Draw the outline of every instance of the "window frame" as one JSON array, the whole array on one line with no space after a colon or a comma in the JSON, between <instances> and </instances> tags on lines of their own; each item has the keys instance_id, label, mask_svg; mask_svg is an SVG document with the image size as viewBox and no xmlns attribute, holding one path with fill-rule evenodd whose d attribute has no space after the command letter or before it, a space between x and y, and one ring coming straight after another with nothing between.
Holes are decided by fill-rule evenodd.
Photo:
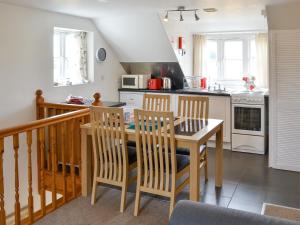
<instances>
[{"instance_id":1,"label":"window frame","mask_svg":"<svg viewBox=\"0 0 300 225\"><path fill-rule=\"evenodd\" d=\"M216 41L217 43L217 67L218 65L217 72L217 78L216 82L233 82L242 81L242 76L240 80L238 79L225 79L225 67L224 63L225 45L225 41L242 41L243 43L243 75L249 75L250 70L251 52L250 53L251 47L251 41L256 39L255 38L255 34L217 34L219 35L214 34L206 35L206 41Z\"/></svg>"},{"instance_id":2,"label":"window frame","mask_svg":"<svg viewBox=\"0 0 300 225\"><path fill-rule=\"evenodd\" d=\"M94 37L93 32L91 32L83 30L72 29L59 27L54 27L53 30L53 50L52 48L53 54L52 58L53 62L53 83L54 87L73 86L78 85L82 85L94 82L94 58L90 56L93 54L94 48ZM88 79L85 83L84 81L78 82L72 82L72 77L70 76L66 76L66 35L69 33L78 33L80 32L85 32L87 36L87 53L86 57L87 65L87 71ZM55 49L54 38L55 35L58 35L60 45L59 54L60 54L59 58L63 58L65 60L60 60L60 76L59 78L55 80L55 64L54 62L56 57L55 57L54 53ZM70 82L67 81L69 80Z\"/></svg>"}]
</instances>

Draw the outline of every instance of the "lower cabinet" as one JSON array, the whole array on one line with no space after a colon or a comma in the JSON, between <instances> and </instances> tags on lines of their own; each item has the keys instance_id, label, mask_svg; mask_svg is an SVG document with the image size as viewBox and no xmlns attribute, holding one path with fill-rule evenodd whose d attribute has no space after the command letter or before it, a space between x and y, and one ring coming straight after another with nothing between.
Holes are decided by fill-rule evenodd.
<instances>
[{"instance_id":1,"label":"lower cabinet","mask_svg":"<svg viewBox=\"0 0 300 225\"><path fill-rule=\"evenodd\" d=\"M231 99L230 97L216 96L209 96L209 118L216 119L220 119L224 121L223 130L224 137L224 142L231 142ZM213 137L212 140L215 140L215 137Z\"/></svg>"},{"instance_id":2,"label":"lower cabinet","mask_svg":"<svg viewBox=\"0 0 300 225\"><path fill-rule=\"evenodd\" d=\"M224 133L224 142L229 143L229 145L228 146L224 146L224 148L231 148L230 144L231 142L231 98L228 96L208 96L209 98L209 118L218 119L220 119L224 121L223 133ZM120 92L120 101L125 103L129 106L138 108L142 108L143 102L143 97L144 93L142 92ZM168 94L171 95L171 104L170 108L172 112L173 111L175 116L177 116L178 98L179 94ZM215 137L212 137L211 141L215 141ZM167 94L162 94L165 95Z\"/></svg>"},{"instance_id":3,"label":"lower cabinet","mask_svg":"<svg viewBox=\"0 0 300 225\"><path fill-rule=\"evenodd\" d=\"M120 102L125 102L127 106L138 108L142 108L143 104L143 97L144 93L140 92L120 92Z\"/></svg>"}]
</instances>

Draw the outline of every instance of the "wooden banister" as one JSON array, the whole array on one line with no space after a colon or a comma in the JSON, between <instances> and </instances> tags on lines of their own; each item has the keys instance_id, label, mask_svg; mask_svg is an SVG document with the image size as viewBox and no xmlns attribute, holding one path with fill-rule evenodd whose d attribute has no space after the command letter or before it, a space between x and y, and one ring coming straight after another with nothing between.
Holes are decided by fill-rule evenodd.
<instances>
[{"instance_id":1,"label":"wooden banister","mask_svg":"<svg viewBox=\"0 0 300 225\"><path fill-rule=\"evenodd\" d=\"M88 107L87 109L84 109L55 116L48 118L43 119L34 121L26 124L21 125L0 130L0 138L11 136L15 134L26 132L28 131L37 129L52 125L66 121L66 119L73 118L79 118L84 116L88 116L90 111Z\"/></svg>"},{"instance_id":2,"label":"wooden banister","mask_svg":"<svg viewBox=\"0 0 300 225\"><path fill-rule=\"evenodd\" d=\"M75 171L79 167L80 157L80 149L77 147L80 146L80 132L79 128L81 124L89 118L90 108L84 108L79 110L47 118L41 119L21 125L0 130L0 224L6 224L6 214L4 200L4 182L13 182L11 179L4 180L3 156L5 149L5 140L9 141L12 138L14 154L14 199L14 224L32 224L36 221L63 204L77 197L81 193L80 174ZM34 212L34 208L33 184L38 183L33 181L32 170L32 137L34 131L37 135L38 179L39 186L40 204L35 204L41 206L40 210ZM26 189L28 192L28 213L26 218L21 218L20 197L20 190L25 190L21 185L27 184ZM19 169L28 167L27 175L28 173L27 182L20 181ZM19 156L25 147L28 160L22 161L22 165L19 164ZM51 192L52 199L47 198L46 191ZM25 142L21 141L25 133ZM38 104L45 104L42 101ZM22 142L25 146L20 146ZM58 197L58 193L63 197Z\"/></svg>"},{"instance_id":3,"label":"wooden banister","mask_svg":"<svg viewBox=\"0 0 300 225\"><path fill-rule=\"evenodd\" d=\"M101 94L99 93L95 93L93 96L95 100L94 101L92 104L94 106L102 106L102 103L100 99L101 99Z\"/></svg>"},{"instance_id":4,"label":"wooden banister","mask_svg":"<svg viewBox=\"0 0 300 225\"><path fill-rule=\"evenodd\" d=\"M80 125L90 121L90 110L88 105L81 105L45 102L42 89L35 92L36 108L36 118L37 120L8 128L0 129L0 224L5 225L7 220L5 206L5 194L4 187L14 185L14 200L10 199L14 206L14 224L32 224L47 214L71 200L77 197L81 194L81 171L80 163L81 159L80 148L81 144L80 135ZM14 179L4 179L5 170L4 165L4 155L5 151L12 151L7 142L12 142L14 157L13 163L14 169ZM28 212L25 219L21 210L21 200L20 190L27 190L27 205ZM33 154L37 154L37 183L32 173L34 172L32 162L35 157ZM100 93L95 93L94 96L93 106L102 106ZM37 189L34 184L38 184L39 203L34 202L35 198L33 190ZM27 180L24 181L19 170L27 167ZM27 160L20 160L19 155L27 154ZM33 135L36 135L36 143L33 144ZM9 185L4 185L6 182L13 182ZM35 208L40 204L40 209ZM50 191L51 195L45 193ZM37 151L32 151L36 147Z\"/></svg>"},{"instance_id":5,"label":"wooden banister","mask_svg":"<svg viewBox=\"0 0 300 225\"><path fill-rule=\"evenodd\" d=\"M38 89L35 94L36 94L36 119L40 119L44 118L44 114L45 114L43 107L40 106L44 103L44 102L43 91L39 89Z\"/></svg>"}]
</instances>

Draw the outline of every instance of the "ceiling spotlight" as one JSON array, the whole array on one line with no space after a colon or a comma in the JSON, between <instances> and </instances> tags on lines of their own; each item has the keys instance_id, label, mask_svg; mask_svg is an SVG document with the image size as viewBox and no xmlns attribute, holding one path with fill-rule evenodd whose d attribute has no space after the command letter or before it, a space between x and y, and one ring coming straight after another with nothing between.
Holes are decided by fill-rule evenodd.
<instances>
[{"instance_id":1,"label":"ceiling spotlight","mask_svg":"<svg viewBox=\"0 0 300 225\"><path fill-rule=\"evenodd\" d=\"M168 22L168 10L164 18L165 23L166 22Z\"/></svg>"},{"instance_id":2,"label":"ceiling spotlight","mask_svg":"<svg viewBox=\"0 0 300 225\"><path fill-rule=\"evenodd\" d=\"M200 18L199 17L197 14L197 11L195 9L195 20L198 21L199 21Z\"/></svg>"},{"instance_id":3,"label":"ceiling spotlight","mask_svg":"<svg viewBox=\"0 0 300 225\"><path fill-rule=\"evenodd\" d=\"M203 11L210 13L219 11L215 8L204 8Z\"/></svg>"},{"instance_id":4,"label":"ceiling spotlight","mask_svg":"<svg viewBox=\"0 0 300 225\"><path fill-rule=\"evenodd\" d=\"M194 13L194 16L196 21L200 20L199 16L197 15L197 11L200 9L194 8L190 9L186 9L184 6L180 6L176 9L170 9L165 11L167 12L164 18L164 21L168 21L168 14L171 13L180 13L180 17L179 17L181 22L184 21L183 15L183 11L185 13Z\"/></svg>"},{"instance_id":5,"label":"ceiling spotlight","mask_svg":"<svg viewBox=\"0 0 300 225\"><path fill-rule=\"evenodd\" d=\"M180 11L180 21L184 21L182 13L182 11Z\"/></svg>"}]
</instances>

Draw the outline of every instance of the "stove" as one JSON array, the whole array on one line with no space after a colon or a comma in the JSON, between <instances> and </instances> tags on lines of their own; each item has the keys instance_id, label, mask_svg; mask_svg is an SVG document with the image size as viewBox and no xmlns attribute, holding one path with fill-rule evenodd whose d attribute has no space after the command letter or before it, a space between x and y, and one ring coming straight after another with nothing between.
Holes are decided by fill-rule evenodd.
<instances>
[{"instance_id":1,"label":"stove","mask_svg":"<svg viewBox=\"0 0 300 225\"><path fill-rule=\"evenodd\" d=\"M237 92L232 94L232 150L236 151L252 153L261 154L265 154L265 92Z\"/></svg>"},{"instance_id":2,"label":"stove","mask_svg":"<svg viewBox=\"0 0 300 225\"><path fill-rule=\"evenodd\" d=\"M236 92L232 93L232 104L241 104L258 105L264 105L265 103L265 99L264 101L265 92Z\"/></svg>"}]
</instances>

